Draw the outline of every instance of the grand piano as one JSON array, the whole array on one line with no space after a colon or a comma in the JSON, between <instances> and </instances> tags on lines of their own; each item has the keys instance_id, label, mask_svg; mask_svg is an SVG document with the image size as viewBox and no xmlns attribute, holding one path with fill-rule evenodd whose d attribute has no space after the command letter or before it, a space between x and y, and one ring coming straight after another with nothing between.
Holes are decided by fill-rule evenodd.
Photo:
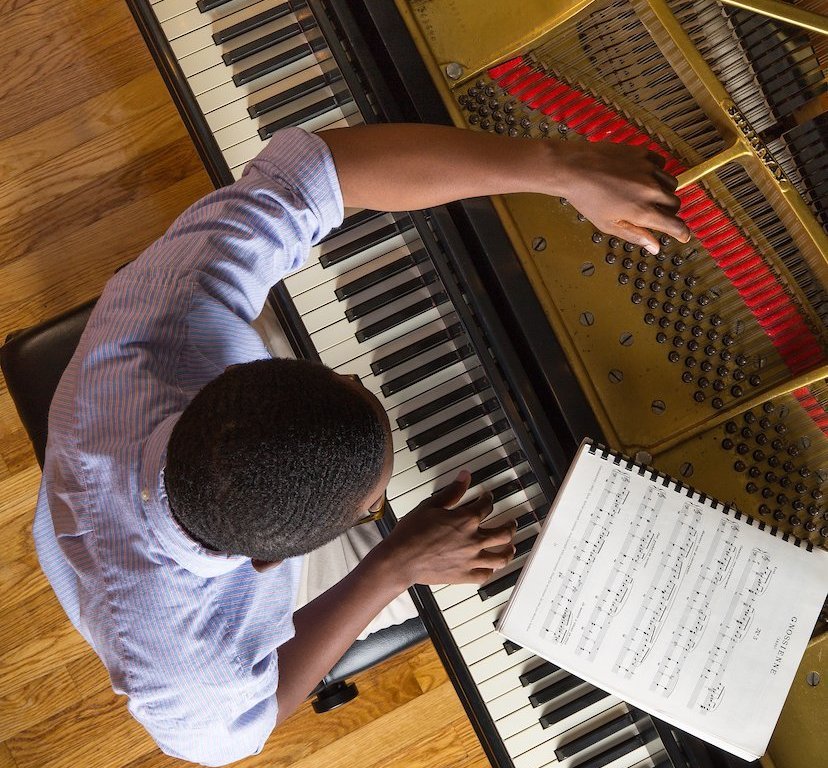
<instances>
[{"instance_id":1,"label":"grand piano","mask_svg":"<svg viewBox=\"0 0 828 768\"><path fill-rule=\"evenodd\" d=\"M474 3L462 0L157 0L129 0L129 4L215 185L230 184L277 130L294 124L311 131L366 122L422 121L555 141L605 140L646 145L664 156L669 171L680 178L683 214L695 236L687 246L664 239L657 257L598 231L564 200L531 196L469 201L405 215L353 210L300 269L271 291L269 303L299 354L360 377L384 404L394 427L395 470L387 493L394 513L401 516L467 466L474 486L494 492L493 524L517 520L515 562L483 586L418 587L414 598L492 765L510 767L710 768L743 764L511 644L493 630L578 443L587 435L719 497L772 528L824 548L828 542L825 484L828 479L828 300L828 125L826 21L804 2L796 6L757 0L751 10L706 0L600 0L569 2ZM820 715L806 683L797 679L766 764L786 768L816 764ZM824 648L825 621L819 622L807 660Z\"/></svg>"}]
</instances>

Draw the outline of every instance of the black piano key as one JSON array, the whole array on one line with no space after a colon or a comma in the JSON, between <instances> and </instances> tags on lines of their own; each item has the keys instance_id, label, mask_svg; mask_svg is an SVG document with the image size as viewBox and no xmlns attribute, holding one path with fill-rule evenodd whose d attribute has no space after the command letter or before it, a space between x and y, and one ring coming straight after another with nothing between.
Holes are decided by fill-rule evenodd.
<instances>
[{"instance_id":1,"label":"black piano key","mask_svg":"<svg viewBox=\"0 0 828 768\"><path fill-rule=\"evenodd\" d=\"M248 112L251 118L255 118L273 110L283 107L299 98L323 89L342 78L337 72L330 75L321 75L299 84L280 93L248 107Z\"/></svg>"},{"instance_id":2,"label":"black piano key","mask_svg":"<svg viewBox=\"0 0 828 768\"><path fill-rule=\"evenodd\" d=\"M371 364L371 369L375 376L393 368L458 337L464 332L461 323L456 323L428 336L378 360Z\"/></svg>"},{"instance_id":3,"label":"black piano key","mask_svg":"<svg viewBox=\"0 0 828 768\"><path fill-rule=\"evenodd\" d=\"M352 322L368 315L392 303L436 282L438 278L436 271L430 270L424 274L420 275L350 307L345 312L345 317Z\"/></svg>"},{"instance_id":4,"label":"black piano key","mask_svg":"<svg viewBox=\"0 0 828 768\"><path fill-rule=\"evenodd\" d=\"M408 216L403 218L365 235L347 244L322 255L319 260L322 267L327 268L345 260L412 228L413 224Z\"/></svg>"},{"instance_id":5,"label":"black piano key","mask_svg":"<svg viewBox=\"0 0 828 768\"><path fill-rule=\"evenodd\" d=\"M301 34L314 25L311 21L303 24L297 23L288 24L280 29L266 34L261 37L237 47L222 54L222 59L225 65L233 65L255 54L273 47Z\"/></svg>"},{"instance_id":6,"label":"black piano key","mask_svg":"<svg viewBox=\"0 0 828 768\"><path fill-rule=\"evenodd\" d=\"M521 490L530 486L536 482L536 478L533 473L529 472L520 477L503 484L492 490L493 498L493 502L495 503Z\"/></svg>"},{"instance_id":7,"label":"black piano key","mask_svg":"<svg viewBox=\"0 0 828 768\"><path fill-rule=\"evenodd\" d=\"M402 429L412 426L441 411L488 388L490 383L484 375L469 383L397 418L398 427Z\"/></svg>"},{"instance_id":8,"label":"black piano key","mask_svg":"<svg viewBox=\"0 0 828 768\"><path fill-rule=\"evenodd\" d=\"M324 243L343 234L353 230L364 224L387 215L385 212L369 210L365 209L350 215L345 218L340 226L331 230L321 241Z\"/></svg>"},{"instance_id":9,"label":"black piano key","mask_svg":"<svg viewBox=\"0 0 828 768\"><path fill-rule=\"evenodd\" d=\"M470 487L474 487L482 482L503 472L526 461L525 456L521 451L514 451L509 455L487 465L471 473Z\"/></svg>"},{"instance_id":10,"label":"black piano key","mask_svg":"<svg viewBox=\"0 0 828 768\"><path fill-rule=\"evenodd\" d=\"M251 82L265 75L279 70L325 48L324 39L316 39L308 43L304 43L280 54L257 64L233 75L233 83L237 86L241 86Z\"/></svg>"},{"instance_id":11,"label":"black piano key","mask_svg":"<svg viewBox=\"0 0 828 768\"><path fill-rule=\"evenodd\" d=\"M518 517L515 521L517 524L517 532L539 521L534 511L530 511Z\"/></svg>"},{"instance_id":12,"label":"black piano key","mask_svg":"<svg viewBox=\"0 0 828 768\"><path fill-rule=\"evenodd\" d=\"M504 649L508 656L518 651L522 650L522 647L510 640L505 640L503 644Z\"/></svg>"},{"instance_id":13,"label":"black piano key","mask_svg":"<svg viewBox=\"0 0 828 768\"><path fill-rule=\"evenodd\" d=\"M498 399L493 397L480 404L464 410L445 421L413 436L406 441L409 450L414 450L436 440L465 425L499 409L500 405ZM467 346L471 355L471 349Z\"/></svg>"},{"instance_id":14,"label":"black piano key","mask_svg":"<svg viewBox=\"0 0 828 768\"><path fill-rule=\"evenodd\" d=\"M611 747L593 757L578 764L578 768L603 768L608 765L635 750L646 745L644 738L637 734L616 745Z\"/></svg>"},{"instance_id":15,"label":"black piano key","mask_svg":"<svg viewBox=\"0 0 828 768\"><path fill-rule=\"evenodd\" d=\"M420 249L412 253L408 254L386 265L348 283L335 290L335 297L341 301L351 297L388 279L428 260L428 255L426 249ZM375 375L384 369L374 370ZM372 369L377 365L373 363Z\"/></svg>"},{"instance_id":16,"label":"black piano key","mask_svg":"<svg viewBox=\"0 0 828 768\"><path fill-rule=\"evenodd\" d=\"M198 0L197 5L198 10L203 13L214 9L231 1L232 0Z\"/></svg>"},{"instance_id":17,"label":"black piano key","mask_svg":"<svg viewBox=\"0 0 828 768\"><path fill-rule=\"evenodd\" d=\"M517 558L526 554L531 550L535 543L538 535L533 535L515 544L515 553L514 557Z\"/></svg>"},{"instance_id":18,"label":"black piano key","mask_svg":"<svg viewBox=\"0 0 828 768\"><path fill-rule=\"evenodd\" d=\"M542 727L547 728L558 723L609 696L610 694L598 688L595 688L567 703L545 714L539 720Z\"/></svg>"},{"instance_id":19,"label":"black piano key","mask_svg":"<svg viewBox=\"0 0 828 768\"><path fill-rule=\"evenodd\" d=\"M258 133L262 140L267 140L276 132L287 127L300 125L307 121L325 114L352 101L352 97L346 90L333 96L325 98L294 113L259 128Z\"/></svg>"},{"instance_id":20,"label":"black piano key","mask_svg":"<svg viewBox=\"0 0 828 768\"><path fill-rule=\"evenodd\" d=\"M483 586L478 589L478 595L482 601L489 599L512 587L516 584L522 569L517 569Z\"/></svg>"},{"instance_id":21,"label":"black piano key","mask_svg":"<svg viewBox=\"0 0 828 768\"><path fill-rule=\"evenodd\" d=\"M529 700L533 707L537 707L550 702L584 684L583 680L573 675L567 675L566 677L530 695Z\"/></svg>"},{"instance_id":22,"label":"black piano key","mask_svg":"<svg viewBox=\"0 0 828 768\"><path fill-rule=\"evenodd\" d=\"M474 355L474 348L470 345L463 345L445 354L382 385L381 390L386 397L401 391L445 369Z\"/></svg>"},{"instance_id":23,"label":"black piano key","mask_svg":"<svg viewBox=\"0 0 828 768\"><path fill-rule=\"evenodd\" d=\"M362 329L355 334L355 338L362 343L396 326L448 301L448 295L443 291L439 291L432 296L415 303L377 322Z\"/></svg>"},{"instance_id":24,"label":"black piano key","mask_svg":"<svg viewBox=\"0 0 828 768\"><path fill-rule=\"evenodd\" d=\"M212 36L215 44L220 45L242 35L255 30L266 24L284 17L292 12L291 7L289 3L282 3L236 24L216 32Z\"/></svg>"},{"instance_id":25,"label":"black piano key","mask_svg":"<svg viewBox=\"0 0 828 768\"><path fill-rule=\"evenodd\" d=\"M586 749L615 734L619 731L634 724L635 720L631 712L625 712L604 724L561 746L555 750L556 758L560 760L576 755Z\"/></svg>"},{"instance_id":26,"label":"black piano key","mask_svg":"<svg viewBox=\"0 0 828 768\"><path fill-rule=\"evenodd\" d=\"M525 672L519 676L520 684L524 687L540 681L554 673L560 671L560 667L550 662L545 662Z\"/></svg>"},{"instance_id":27,"label":"black piano key","mask_svg":"<svg viewBox=\"0 0 828 768\"><path fill-rule=\"evenodd\" d=\"M455 442L417 461L417 465L420 471L424 471L451 458L456 455L473 447L489 438L499 434L509 428L508 422L504 417L491 425L480 429L462 439Z\"/></svg>"}]
</instances>

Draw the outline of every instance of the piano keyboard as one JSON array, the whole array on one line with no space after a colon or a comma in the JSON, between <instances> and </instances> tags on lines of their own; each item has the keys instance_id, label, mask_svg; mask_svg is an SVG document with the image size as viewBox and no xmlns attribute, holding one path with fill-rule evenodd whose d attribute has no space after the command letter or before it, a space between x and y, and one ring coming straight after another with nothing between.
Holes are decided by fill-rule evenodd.
<instances>
[{"instance_id":1,"label":"piano keyboard","mask_svg":"<svg viewBox=\"0 0 828 768\"><path fill-rule=\"evenodd\" d=\"M395 461L387 496L398 518L452 480L461 467L473 473L468 500L489 489L494 495L494 511L485 524L494 526L517 519L516 558L483 586L451 585L433 588L433 596L515 768L538 768L549 765L624 768L672 766L653 730L622 702L504 640L492 630L533 544L549 502L505 414L498 395L409 215L355 211L311 253L306 265L283 281L320 360L340 373L356 374L386 407L393 429ZM363 118L304 0L197 0L157 0L150 11L181 70L232 177L237 178L273 132L291 125L314 131L361 123Z\"/></svg>"}]
</instances>

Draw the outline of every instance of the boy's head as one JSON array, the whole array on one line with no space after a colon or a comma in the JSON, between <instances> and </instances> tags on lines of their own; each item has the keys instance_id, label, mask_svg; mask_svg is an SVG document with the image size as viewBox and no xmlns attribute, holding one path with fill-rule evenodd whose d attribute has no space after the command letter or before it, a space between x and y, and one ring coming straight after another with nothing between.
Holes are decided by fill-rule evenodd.
<instances>
[{"instance_id":1,"label":"boy's head","mask_svg":"<svg viewBox=\"0 0 828 768\"><path fill-rule=\"evenodd\" d=\"M354 379L340 375L318 363L300 360L270 359L233 366L211 382L186 407L173 429L167 449L165 484L173 516L191 536L209 549L266 561L277 561L317 549L353 525L382 494L390 478L393 451L387 417L377 399Z\"/></svg>"}]
</instances>

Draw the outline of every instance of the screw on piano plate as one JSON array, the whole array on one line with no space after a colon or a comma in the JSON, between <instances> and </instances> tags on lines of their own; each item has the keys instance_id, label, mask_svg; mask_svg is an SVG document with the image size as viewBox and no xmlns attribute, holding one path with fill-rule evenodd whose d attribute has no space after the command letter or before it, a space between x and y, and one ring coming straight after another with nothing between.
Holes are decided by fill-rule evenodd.
<instances>
[{"instance_id":1,"label":"screw on piano plate","mask_svg":"<svg viewBox=\"0 0 828 768\"><path fill-rule=\"evenodd\" d=\"M625 331L626 332L622 332L619 338L619 343L623 346L628 347L633 344L633 334Z\"/></svg>"},{"instance_id":2,"label":"screw on piano plate","mask_svg":"<svg viewBox=\"0 0 828 768\"><path fill-rule=\"evenodd\" d=\"M608 374L608 378L611 383L620 383L623 379L623 372L618 369L611 369Z\"/></svg>"},{"instance_id":3,"label":"screw on piano plate","mask_svg":"<svg viewBox=\"0 0 828 768\"><path fill-rule=\"evenodd\" d=\"M580 272L582 276L592 276L595 271L595 265L591 262L584 262L581 267Z\"/></svg>"},{"instance_id":4,"label":"screw on piano plate","mask_svg":"<svg viewBox=\"0 0 828 768\"><path fill-rule=\"evenodd\" d=\"M588 327L594 325L595 319L593 313L585 311L580 314L579 319L580 323L584 326Z\"/></svg>"},{"instance_id":5,"label":"screw on piano plate","mask_svg":"<svg viewBox=\"0 0 828 768\"><path fill-rule=\"evenodd\" d=\"M685 462L681 464L679 470L680 474L684 477L689 477L693 475L694 469L694 465L690 462Z\"/></svg>"},{"instance_id":6,"label":"screw on piano plate","mask_svg":"<svg viewBox=\"0 0 828 768\"><path fill-rule=\"evenodd\" d=\"M456 80L463 76L464 68L459 63L455 62L451 62L445 66L445 70L447 77L452 80Z\"/></svg>"},{"instance_id":7,"label":"screw on piano plate","mask_svg":"<svg viewBox=\"0 0 828 768\"><path fill-rule=\"evenodd\" d=\"M636 463L644 465L649 465L652 460L652 455L645 451L641 450L636 453L635 458Z\"/></svg>"},{"instance_id":8,"label":"screw on piano plate","mask_svg":"<svg viewBox=\"0 0 828 768\"><path fill-rule=\"evenodd\" d=\"M651 409L654 414L659 415L663 414L666 410L666 404L661 400L654 400L651 404Z\"/></svg>"},{"instance_id":9,"label":"screw on piano plate","mask_svg":"<svg viewBox=\"0 0 828 768\"><path fill-rule=\"evenodd\" d=\"M595 243L601 243L603 240L603 236L602 234L598 232L594 232L592 235L592 241Z\"/></svg>"},{"instance_id":10,"label":"screw on piano plate","mask_svg":"<svg viewBox=\"0 0 828 768\"><path fill-rule=\"evenodd\" d=\"M545 250L547 245L547 241L542 237L535 237L532 241L532 249L537 252L541 252Z\"/></svg>"}]
</instances>

